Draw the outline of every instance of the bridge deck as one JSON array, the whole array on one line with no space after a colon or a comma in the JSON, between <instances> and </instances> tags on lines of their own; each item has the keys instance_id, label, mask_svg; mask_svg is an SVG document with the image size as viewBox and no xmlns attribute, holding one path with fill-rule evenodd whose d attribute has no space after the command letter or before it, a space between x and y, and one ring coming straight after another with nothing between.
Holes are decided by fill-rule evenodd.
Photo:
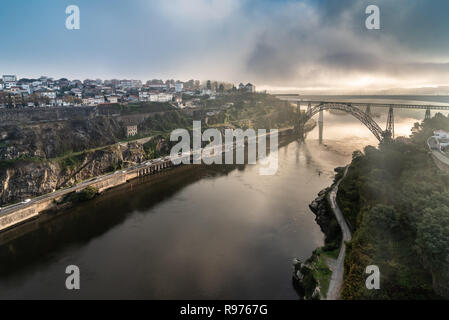
<instances>
[{"instance_id":1,"label":"bridge deck","mask_svg":"<svg viewBox=\"0 0 449 320\"><path fill-rule=\"evenodd\" d=\"M368 102L337 101L316 100L298 99L291 99L292 97L281 97L277 97L282 100L286 100L294 102L299 102L307 104L310 103L314 105L321 104L343 104L355 106L365 106L369 105L372 107L387 107L387 108L391 107L401 109L399 108L408 109L420 109L427 110L425 109L434 110L449 110L449 104L445 106L440 105L418 104L410 104L390 103Z\"/></svg>"}]
</instances>

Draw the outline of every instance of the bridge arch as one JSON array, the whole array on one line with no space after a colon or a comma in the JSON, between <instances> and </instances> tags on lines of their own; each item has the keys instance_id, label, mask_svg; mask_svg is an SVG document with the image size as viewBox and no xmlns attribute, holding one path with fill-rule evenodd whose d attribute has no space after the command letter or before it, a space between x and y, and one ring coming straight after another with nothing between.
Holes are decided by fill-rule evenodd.
<instances>
[{"instance_id":1,"label":"bridge arch","mask_svg":"<svg viewBox=\"0 0 449 320\"><path fill-rule=\"evenodd\" d=\"M372 118L370 115L356 107L349 104L326 103L322 103L310 109L305 113L305 123L313 117L313 116L321 111L330 110L340 110L352 115L365 125L374 135L379 141L383 141L384 132L376 122Z\"/></svg>"}]
</instances>

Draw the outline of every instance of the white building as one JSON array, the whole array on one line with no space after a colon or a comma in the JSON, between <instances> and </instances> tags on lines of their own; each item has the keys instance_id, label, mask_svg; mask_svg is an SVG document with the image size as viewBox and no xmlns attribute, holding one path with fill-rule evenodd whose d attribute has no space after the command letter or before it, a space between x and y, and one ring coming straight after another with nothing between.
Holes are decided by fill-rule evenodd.
<instances>
[{"instance_id":1,"label":"white building","mask_svg":"<svg viewBox=\"0 0 449 320\"><path fill-rule=\"evenodd\" d=\"M149 101L154 102L168 102L172 101L173 97L173 95L172 94L160 93L158 94L151 94L149 98Z\"/></svg>"},{"instance_id":2,"label":"white building","mask_svg":"<svg viewBox=\"0 0 449 320\"><path fill-rule=\"evenodd\" d=\"M56 97L56 93L55 91L47 90L45 91L40 92L40 95L46 97L50 99L55 99Z\"/></svg>"},{"instance_id":3,"label":"white building","mask_svg":"<svg viewBox=\"0 0 449 320\"><path fill-rule=\"evenodd\" d=\"M140 92L139 93L139 101L144 102L146 102L150 100L150 96L148 92L142 91Z\"/></svg>"},{"instance_id":4,"label":"white building","mask_svg":"<svg viewBox=\"0 0 449 320\"><path fill-rule=\"evenodd\" d=\"M115 96L109 96L108 98L107 96L107 101L110 103L118 103L118 101L119 97Z\"/></svg>"},{"instance_id":5,"label":"white building","mask_svg":"<svg viewBox=\"0 0 449 320\"><path fill-rule=\"evenodd\" d=\"M121 80L120 83L120 87L125 88L131 88L133 83L132 80Z\"/></svg>"},{"instance_id":6,"label":"white building","mask_svg":"<svg viewBox=\"0 0 449 320\"><path fill-rule=\"evenodd\" d=\"M434 131L434 136L433 136L437 142L437 147L441 150L449 146L449 133L443 130L436 130L438 131Z\"/></svg>"},{"instance_id":7,"label":"white building","mask_svg":"<svg viewBox=\"0 0 449 320\"><path fill-rule=\"evenodd\" d=\"M100 104L104 104L105 102L104 96L95 96L94 100L96 105Z\"/></svg>"},{"instance_id":8,"label":"white building","mask_svg":"<svg viewBox=\"0 0 449 320\"><path fill-rule=\"evenodd\" d=\"M13 82L13 83L17 82L17 77L14 75L3 75L3 77L2 78L4 83Z\"/></svg>"},{"instance_id":9,"label":"white building","mask_svg":"<svg viewBox=\"0 0 449 320\"><path fill-rule=\"evenodd\" d=\"M438 131L434 131L434 137L438 139L438 140L443 139L449 139L449 133L443 130L436 130Z\"/></svg>"},{"instance_id":10,"label":"white building","mask_svg":"<svg viewBox=\"0 0 449 320\"><path fill-rule=\"evenodd\" d=\"M175 90L178 94L179 93L183 91L183 86L184 84L180 82L179 82L175 84Z\"/></svg>"},{"instance_id":11,"label":"white building","mask_svg":"<svg viewBox=\"0 0 449 320\"><path fill-rule=\"evenodd\" d=\"M27 84L23 84L22 83L21 88L27 92L29 94L33 93L32 92L31 86Z\"/></svg>"},{"instance_id":12,"label":"white building","mask_svg":"<svg viewBox=\"0 0 449 320\"><path fill-rule=\"evenodd\" d=\"M94 96L96 97L91 97L82 99L83 105L91 106L95 106L99 104L103 104L105 101L103 96Z\"/></svg>"},{"instance_id":13,"label":"white building","mask_svg":"<svg viewBox=\"0 0 449 320\"><path fill-rule=\"evenodd\" d=\"M213 94L212 90L208 89L202 89L201 94L203 96L207 95L211 96Z\"/></svg>"}]
</instances>

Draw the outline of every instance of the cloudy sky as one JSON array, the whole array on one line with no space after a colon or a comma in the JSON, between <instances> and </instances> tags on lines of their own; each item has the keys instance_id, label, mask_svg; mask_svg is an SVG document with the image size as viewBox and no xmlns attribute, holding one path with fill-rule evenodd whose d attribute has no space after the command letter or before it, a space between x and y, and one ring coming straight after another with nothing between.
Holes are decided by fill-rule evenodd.
<instances>
[{"instance_id":1,"label":"cloudy sky","mask_svg":"<svg viewBox=\"0 0 449 320\"><path fill-rule=\"evenodd\" d=\"M0 50L0 74L16 74L20 77L34 77L42 75L72 78L131 78L145 80L154 78L197 79L210 79L237 82L254 82L259 88L305 92L370 92L378 90L405 88L444 88L449 85L449 1L445 0L231 0L44 0L37 1L15 0L2 3L0 18L1 45ZM78 5L81 12L81 30L70 30L65 27L66 7L73 4ZM367 30L365 8L373 3L380 8L381 30Z\"/></svg>"}]
</instances>

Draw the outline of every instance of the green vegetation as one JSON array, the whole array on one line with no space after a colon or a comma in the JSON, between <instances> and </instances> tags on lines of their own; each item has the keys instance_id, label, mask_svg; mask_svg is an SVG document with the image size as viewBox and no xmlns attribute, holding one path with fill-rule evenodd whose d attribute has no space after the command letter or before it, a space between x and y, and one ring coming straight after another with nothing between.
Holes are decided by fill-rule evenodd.
<instances>
[{"instance_id":1,"label":"green vegetation","mask_svg":"<svg viewBox=\"0 0 449 320\"><path fill-rule=\"evenodd\" d=\"M329 268L327 263L329 259L337 259L339 252L339 248L332 251L325 251L321 249L318 249L315 254L316 258L314 271L313 273L315 278L318 282L320 284L321 296L325 298L329 287L330 280L332 275L332 271Z\"/></svg>"},{"instance_id":2,"label":"green vegetation","mask_svg":"<svg viewBox=\"0 0 449 320\"><path fill-rule=\"evenodd\" d=\"M98 107L101 113L106 114L119 114L124 115L144 113L159 112L173 111L175 108L168 103L148 102L143 103L139 103L119 104L115 104L103 106Z\"/></svg>"},{"instance_id":3,"label":"green vegetation","mask_svg":"<svg viewBox=\"0 0 449 320\"><path fill-rule=\"evenodd\" d=\"M84 202L91 200L98 194L98 189L94 187L90 186L78 193L72 193L66 196L66 197L63 202L70 202L73 204Z\"/></svg>"},{"instance_id":4,"label":"green vegetation","mask_svg":"<svg viewBox=\"0 0 449 320\"><path fill-rule=\"evenodd\" d=\"M160 145L161 141L165 141L167 137L162 136L158 136L143 145L143 147L148 159L155 159L165 155L163 151L161 151Z\"/></svg>"},{"instance_id":5,"label":"green vegetation","mask_svg":"<svg viewBox=\"0 0 449 320\"><path fill-rule=\"evenodd\" d=\"M57 159L60 165L61 169L69 169L74 170L80 167L83 162L85 159L86 152L80 152L76 153L70 153L64 156Z\"/></svg>"},{"instance_id":6,"label":"green vegetation","mask_svg":"<svg viewBox=\"0 0 449 320\"><path fill-rule=\"evenodd\" d=\"M325 245L321 248L325 253L329 254L340 248L342 240L342 235L340 227L336 218L330 205L330 201L329 197L331 188L326 195L324 203L326 207L326 211L329 215L329 222L326 228L325 237L326 235L325 241ZM335 177L335 182L339 181L341 177L337 174L336 179ZM338 252L337 255L338 257Z\"/></svg>"},{"instance_id":7,"label":"green vegetation","mask_svg":"<svg viewBox=\"0 0 449 320\"><path fill-rule=\"evenodd\" d=\"M258 129L272 129L293 126L295 117L295 110L288 102L282 101L270 95L261 93L255 94L236 93L220 97L215 100L208 100L204 103L204 107L208 109L218 109L222 110L219 114L209 117L209 125L214 126L226 126L245 129L251 128ZM229 107L224 110L219 108L227 104Z\"/></svg>"},{"instance_id":8,"label":"green vegetation","mask_svg":"<svg viewBox=\"0 0 449 320\"><path fill-rule=\"evenodd\" d=\"M410 139L403 139L382 143L376 148L369 146L363 152L355 152L347 176L341 183L338 194L339 205L354 232L353 239L349 244L345 264L345 281L342 295L343 299L425 299L443 297L449 297L449 177L438 169L429 155L425 142L435 128L449 130L449 119L438 113L434 118L415 125L415 132ZM365 268L369 265L378 265L381 273L381 290L367 290L365 286Z\"/></svg>"},{"instance_id":9,"label":"green vegetation","mask_svg":"<svg viewBox=\"0 0 449 320\"><path fill-rule=\"evenodd\" d=\"M319 285L321 298L326 298L327 293L332 273L328 266L328 261L331 259L337 259L339 252L339 248L332 251L324 251L322 247L313 252L312 256L303 264L300 270L303 277L301 281L301 286L304 291L305 298L310 299L315 299L320 298L313 296L315 290Z\"/></svg>"},{"instance_id":10,"label":"green vegetation","mask_svg":"<svg viewBox=\"0 0 449 320\"><path fill-rule=\"evenodd\" d=\"M39 157L27 155L23 155L13 160L0 160L0 168L7 169L5 168L10 168L19 163L24 163L22 162L29 163L33 162L35 163L39 163L44 161L45 160Z\"/></svg>"},{"instance_id":11,"label":"green vegetation","mask_svg":"<svg viewBox=\"0 0 449 320\"><path fill-rule=\"evenodd\" d=\"M139 130L143 136L146 136L171 133L174 130L180 128L188 129L192 127L193 118L179 111L173 111L171 112L167 112L163 114L156 113L156 114L148 118L139 126Z\"/></svg>"}]
</instances>

